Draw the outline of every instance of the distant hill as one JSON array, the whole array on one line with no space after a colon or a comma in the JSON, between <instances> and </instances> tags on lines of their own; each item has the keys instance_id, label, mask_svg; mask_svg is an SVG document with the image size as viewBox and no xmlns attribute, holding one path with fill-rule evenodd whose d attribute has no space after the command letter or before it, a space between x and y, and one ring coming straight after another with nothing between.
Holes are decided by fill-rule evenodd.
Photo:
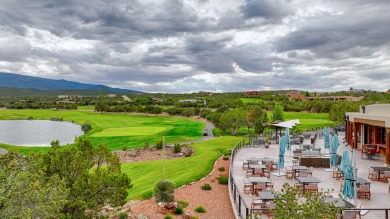
<instances>
[{"instance_id":1,"label":"distant hill","mask_svg":"<svg viewBox=\"0 0 390 219\"><path fill-rule=\"evenodd\" d=\"M64 80L58 80L42 78L22 75L9 73L4 73L0 72L0 87L5 87L20 88L42 90L48 91L59 90L102 90L111 91L117 93L143 93L138 91L109 87L104 85L87 84Z\"/></svg>"}]
</instances>

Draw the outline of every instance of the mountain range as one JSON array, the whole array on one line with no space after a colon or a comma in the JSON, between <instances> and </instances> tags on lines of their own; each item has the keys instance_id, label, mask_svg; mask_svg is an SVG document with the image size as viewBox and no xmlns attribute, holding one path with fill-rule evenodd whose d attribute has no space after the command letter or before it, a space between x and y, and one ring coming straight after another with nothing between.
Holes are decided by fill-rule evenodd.
<instances>
[{"instance_id":1,"label":"mountain range","mask_svg":"<svg viewBox=\"0 0 390 219\"><path fill-rule=\"evenodd\" d=\"M102 85L87 84L83 83L76 82L64 80L58 80L42 78L38 77L28 76L17 74L0 72L0 87L23 88L42 90L46 91L61 90L108 90L117 93L141 93L143 92L133 90L114 88L108 86Z\"/></svg>"}]
</instances>

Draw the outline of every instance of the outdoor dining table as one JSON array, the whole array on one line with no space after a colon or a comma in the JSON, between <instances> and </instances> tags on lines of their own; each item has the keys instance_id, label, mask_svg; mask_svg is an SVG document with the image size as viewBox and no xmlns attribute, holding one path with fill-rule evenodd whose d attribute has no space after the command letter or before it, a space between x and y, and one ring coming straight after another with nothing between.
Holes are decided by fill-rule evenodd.
<instances>
[{"instance_id":1,"label":"outdoor dining table","mask_svg":"<svg viewBox=\"0 0 390 219\"><path fill-rule=\"evenodd\" d=\"M390 168L388 167L369 167L372 169L376 172L378 172L378 180L380 180L380 176L383 172L384 174L384 171L390 171Z\"/></svg>"},{"instance_id":2,"label":"outdoor dining table","mask_svg":"<svg viewBox=\"0 0 390 219\"><path fill-rule=\"evenodd\" d=\"M247 178L249 179L249 180L252 184L252 189L254 192L254 188L257 183L266 183L266 185L269 183L271 183L270 179L266 177L252 176Z\"/></svg>"},{"instance_id":3,"label":"outdoor dining table","mask_svg":"<svg viewBox=\"0 0 390 219\"><path fill-rule=\"evenodd\" d=\"M359 177L357 177L356 180L356 186L365 185L370 185L371 183L371 182L363 178Z\"/></svg>"},{"instance_id":4,"label":"outdoor dining table","mask_svg":"<svg viewBox=\"0 0 390 219\"><path fill-rule=\"evenodd\" d=\"M305 191L305 187L311 183L320 183L321 181L314 177L297 177L297 180L302 184L303 194Z\"/></svg>"},{"instance_id":5,"label":"outdoor dining table","mask_svg":"<svg viewBox=\"0 0 390 219\"><path fill-rule=\"evenodd\" d=\"M347 208L354 208L355 206L351 203L345 200L346 199L339 198L327 197L329 198L325 198L325 203L328 203L333 202L335 206L335 207L344 208L344 209Z\"/></svg>"},{"instance_id":6,"label":"outdoor dining table","mask_svg":"<svg viewBox=\"0 0 390 219\"><path fill-rule=\"evenodd\" d=\"M279 194L279 192L263 191L259 192L258 191L259 198L263 200L264 203L268 202L266 201L271 201L275 199L275 194Z\"/></svg>"},{"instance_id":7,"label":"outdoor dining table","mask_svg":"<svg viewBox=\"0 0 390 219\"><path fill-rule=\"evenodd\" d=\"M297 172L303 170L308 170L310 169L306 166L291 166L291 167L294 172L294 178L296 178Z\"/></svg>"}]
</instances>

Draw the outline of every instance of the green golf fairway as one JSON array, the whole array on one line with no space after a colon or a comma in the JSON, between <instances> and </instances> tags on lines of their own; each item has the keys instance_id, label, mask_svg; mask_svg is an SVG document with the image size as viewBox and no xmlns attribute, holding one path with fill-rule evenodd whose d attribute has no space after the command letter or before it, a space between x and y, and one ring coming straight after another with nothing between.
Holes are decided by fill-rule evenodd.
<instances>
[{"instance_id":1,"label":"green golf fairway","mask_svg":"<svg viewBox=\"0 0 390 219\"><path fill-rule=\"evenodd\" d=\"M83 108L80 110L57 110L53 109L49 110L0 110L0 120L25 120L31 116L34 120L49 120L52 118L61 118L65 121L69 121L79 124L88 123L92 125L92 130L87 134L82 136L82 138L89 138L95 146L101 144L105 144L112 150L121 150L124 148L139 148L145 145L153 145L164 137L166 143L184 142L198 139L202 137L202 130L206 126L203 123L187 119L164 116L158 116L138 115L119 113L98 113L84 110L87 108ZM28 154L32 152L43 152L47 151L48 147L27 147L7 145L2 144L1 147L12 151L18 151L21 153Z\"/></svg>"},{"instance_id":2,"label":"green golf fairway","mask_svg":"<svg viewBox=\"0 0 390 219\"><path fill-rule=\"evenodd\" d=\"M105 129L100 132L92 134L91 137L102 137L121 136L129 136L148 135L153 135L158 133L167 129L166 127L147 126L141 126L139 127L131 127L115 128L111 128Z\"/></svg>"}]
</instances>

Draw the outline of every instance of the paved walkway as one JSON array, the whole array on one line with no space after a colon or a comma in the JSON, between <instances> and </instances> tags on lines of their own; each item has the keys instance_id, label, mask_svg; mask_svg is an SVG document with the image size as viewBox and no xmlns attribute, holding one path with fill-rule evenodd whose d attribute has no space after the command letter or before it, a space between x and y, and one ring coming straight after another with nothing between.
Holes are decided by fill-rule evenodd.
<instances>
[{"instance_id":1,"label":"paved walkway","mask_svg":"<svg viewBox=\"0 0 390 219\"><path fill-rule=\"evenodd\" d=\"M233 175L238 188L240 189L241 194L244 194L242 191L243 185L243 179L246 178L246 171L242 169L242 161L249 157L261 157L268 156L277 159L279 154L279 146L276 144L271 144L269 148L267 149L263 147L251 147L242 149L238 152L233 165ZM371 200L364 199L360 199L363 208L390 208L390 193L388 193L389 184L387 183L372 181L371 184ZM318 178L321 182L319 185L319 190L323 189L325 191L329 190L333 196L337 197L340 190L341 180L337 180L332 177L332 172L328 172L321 168L314 168L312 176ZM368 180L368 167L375 166L384 166L384 156L380 155L376 160L371 160L361 159L361 155L360 151L357 151L357 158L356 160L358 172L357 176ZM275 184L274 187L275 191L280 191L284 183L287 182L293 185L293 180L287 179L283 176L279 177L271 175L271 179L273 179ZM352 148L344 146L344 132L339 132L340 147L338 149L337 154L341 155L346 148L349 152ZM384 218L384 211L370 211L364 215L363 218ZM285 166L292 166L292 152L286 150L285 157ZM322 146L321 153L327 152L327 149L323 149L324 139L317 139L315 146ZM251 198L249 194L245 194L244 199L248 206L250 207L251 202ZM296 145L292 145L293 150L300 146ZM309 139L305 139L305 143L310 144ZM272 172L276 174L277 170Z\"/></svg>"}]
</instances>

